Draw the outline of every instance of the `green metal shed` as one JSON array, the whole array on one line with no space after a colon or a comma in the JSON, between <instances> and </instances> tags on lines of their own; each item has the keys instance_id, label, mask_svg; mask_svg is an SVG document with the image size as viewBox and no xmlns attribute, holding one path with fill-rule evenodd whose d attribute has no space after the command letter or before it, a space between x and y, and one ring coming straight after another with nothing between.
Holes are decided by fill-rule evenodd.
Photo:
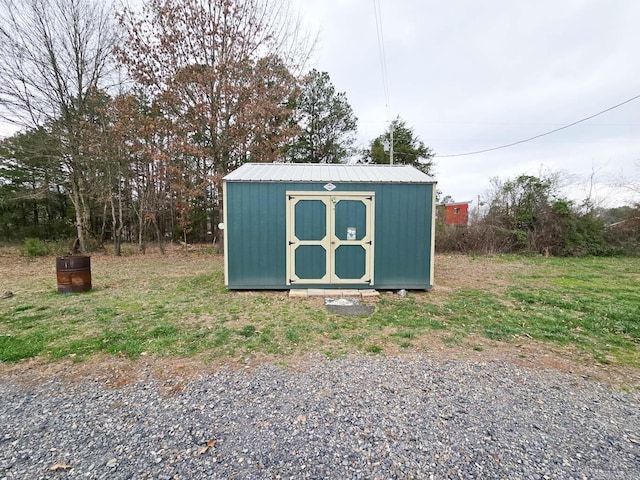
<instances>
[{"instance_id":1,"label":"green metal shed","mask_svg":"<svg viewBox=\"0 0 640 480\"><path fill-rule=\"evenodd\" d=\"M400 289L430 289L433 284L435 214L435 183L429 176L410 166L400 165L267 164L252 163L244 165L223 178L225 285L231 289L355 288Z\"/></svg>"}]
</instances>

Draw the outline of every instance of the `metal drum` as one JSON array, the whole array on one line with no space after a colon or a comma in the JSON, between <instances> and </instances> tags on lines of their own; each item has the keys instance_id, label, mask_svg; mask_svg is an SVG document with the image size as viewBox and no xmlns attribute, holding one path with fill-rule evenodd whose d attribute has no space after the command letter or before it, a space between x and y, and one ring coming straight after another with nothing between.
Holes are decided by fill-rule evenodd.
<instances>
[{"instance_id":1,"label":"metal drum","mask_svg":"<svg viewBox=\"0 0 640 480\"><path fill-rule=\"evenodd\" d=\"M71 256L56 257L57 290L59 294L63 294L85 292L91 290L92 286L91 281L91 265L89 256L75 255Z\"/></svg>"}]
</instances>

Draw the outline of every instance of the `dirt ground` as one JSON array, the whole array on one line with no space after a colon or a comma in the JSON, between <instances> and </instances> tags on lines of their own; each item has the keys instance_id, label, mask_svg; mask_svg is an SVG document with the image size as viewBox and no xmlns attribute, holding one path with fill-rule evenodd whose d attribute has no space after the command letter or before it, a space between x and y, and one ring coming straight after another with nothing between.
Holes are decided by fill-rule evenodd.
<instances>
[{"instance_id":1,"label":"dirt ground","mask_svg":"<svg viewBox=\"0 0 640 480\"><path fill-rule=\"evenodd\" d=\"M31 359L12 364L0 364L0 379L17 381L27 384L37 384L47 378L56 377L72 383L88 381L97 382L111 388L120 388L150 375L162 381L167 395L179 392L184 384L193 378L213 373L219 369L247 370L262 364L272 362L292 370L304 370L306 364L322 359L316 352L301 356L282 358L263 355L248 357L239 357L212 361L202 356L187 358L162 358L150 356L143 356L136 360L118 356L97 355L76 364L71 359L49 363L39 359ZM476 363L507 362L531 370L549 370L573 374L586 379L626 389L640 389L640 371L634 368L600 364L569 348L557 347L531 340L518 344L489 341L485 338L467 337L463 343L458 345L446 345L438 334L420 341L421 353L387 350L375 355L396 356L406 359L420 357L438 362L453 361L467 361ZM475 350L470 346L482 344L482 351Z\"/></svg>"},{"instance_id":2,"label":"dirt ground","mask_svg":"<svg viewBox=\"0 0 640 480\"><path fill-rule=\"evenodd\" d=\"M283 358L263 355L212 360L201 356L189 358L161 358L150 356L142 356L136 360L106 355L97 355L78 363L71 359L53 362L36 359L0 365L0 379L11 379L26 383L39 382L44 378L55 376L72 382L83 381L95 381L114 388L118 388L150 374L164 381L167 394L175 393L190 379L222 368L247 369L268 362L272 362L294 369L304 369L306 364L318 360L318 353L311 353ZM447 333L434 332L415 341L416 351L408 352L399 348L389 347L376 355L397 356L408 358L418 355L435 361L459 360L483 363L497 361L512 363L528 369L546 369L578 375L584 378L625 388L640 389L640 369L602 364L573 348L548 344L525 338L517 342L500 342L473 335L467 336L458 344L444 343L441 338ZM496 262L487 257L474 258L456 255L438 255L436 262L436 276L434 290L420 295L428 296L428 301L436 303L444 302L450 292L463 288L477 288L502 289L507 287L513 274L525 273L529 267L523 263L509 262ZM21 265L23 273L42 268L41 261Z\"/></svg>"}]
</instances>

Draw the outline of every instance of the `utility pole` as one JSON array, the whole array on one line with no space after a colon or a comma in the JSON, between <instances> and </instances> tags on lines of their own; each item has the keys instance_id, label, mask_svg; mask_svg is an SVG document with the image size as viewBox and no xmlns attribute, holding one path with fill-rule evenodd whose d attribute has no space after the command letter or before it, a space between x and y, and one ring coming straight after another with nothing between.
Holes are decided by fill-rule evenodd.
<instances>
[{"instance_id":1,"label":"utility pole","mask_svg":"<svg viewBox=\"0 0 640 480\"><path fill-rule=\"evenodd\" d=\"M390 137L391 141L390 142L390 165L394 165L394 126L392 121L390 128Z\"/></svg>"}]
</instances>

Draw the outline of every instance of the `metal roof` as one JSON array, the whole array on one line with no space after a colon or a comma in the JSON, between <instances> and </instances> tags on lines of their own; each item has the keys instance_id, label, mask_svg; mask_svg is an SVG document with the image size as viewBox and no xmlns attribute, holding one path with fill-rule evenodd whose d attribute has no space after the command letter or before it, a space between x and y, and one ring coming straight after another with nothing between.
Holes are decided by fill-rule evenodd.
<instances>
[{"instance_id":1,"label":"metal roof","mask_svg":"<svg viewBox=\"0 0 640 480\"><path fill-rule=\"evenodd\" d=\"M321 164L268 163L247 163L225 176L223 180L230 182L340 182L363 183L410 183L431 184L436 183L434 179L413 167L405 165Z\"/></svg>"}]
</instances>

